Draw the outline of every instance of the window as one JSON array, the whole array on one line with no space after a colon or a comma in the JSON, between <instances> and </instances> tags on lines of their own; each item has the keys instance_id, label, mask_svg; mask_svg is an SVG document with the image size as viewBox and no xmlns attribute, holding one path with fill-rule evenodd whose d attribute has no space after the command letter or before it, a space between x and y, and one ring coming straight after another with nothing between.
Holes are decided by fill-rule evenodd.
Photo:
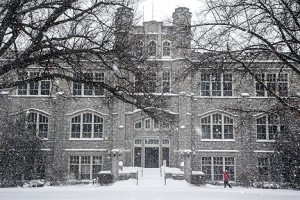
<instances>
[{"instance_id":1,"label":"window","mask_svg":"<svg viewBox=\"0 0 300 200\"><path fill-rule=\"evenodd\" d=\"M142 140L140 139L135 139L134 142L135 145L141 145L142 144Z\"/></svg>"},{"instance_id":2,"label":"window","mask_svg":"<svg viewBox=\"0 0 300 200\"><path fill-rule=\"evenodd\" d=\"M163 44L163 56L171 56L171 43L167 41L164 41Z\"/></svg>"},{"instance_id":3,"label":"window","mask_svg":"<svg viewBox=\"0 0 300 200\"><path fill-rule=\"evenodd\" d=\"M159 123L157 120L154 120L153 123L154 124L153 127L155 129L159 129L160 124Z\"/></svg>"},{"instance_id":4,"label":"window","mask_svg":"<svg viewBox=\"0 0 300 200\"><path fill-rule=\"evenodd\" d=\"M208 116L201 118L201 127L202 139L234 139L233 132L233 119L228 116L220 114L213 114Z\"/></svg>"},{"instance_id":5,"label":"window","mask_svg":"<svg viewBox=\"0 0 300 200\"><path fill-rule=\"evenodd\" d=\"M156 56L156 42L152 41L148 44L148 55L151 56Z\"/></svg>"},{"instance_id":6,"label":"window","mask_svg":"<svg viewBox=\"0 0 300 200\"><path fill-rule=\"evenodd\" d=\"M157 139L145 139L145 144L159 144L159 140Z\"/></svg>"},{"instance_id":7,"label":"window","mask_svg":"<svg viewBox=\"0 0 300 200\"><path fill-rule=\"evenodd\" d=\"M90 164L91 164L90 160L90 156L81 156L81 177L79 178L84 179L90 179Z\"/></svg>"},{"instance_id":8,"label":"window","mask_svg":"<svg viewBox=\"0 0 300 200\"><path fill-rule=\"evenodd\" d=\"M204 74L201 74L200 93L201 96L231 96L233 95L232 90L232 74L208 74L202 73Z\"/></svg>"},{"instance_id":9,"label":"window","mask_svg":"<svg viewBox=\"0 0 300 200\"><path fill-rule=\"evenodd\" d=\"M169 145L170 143L169 139L163 139L162 142L163 145Z\"/></svg>"},{"instance_id":10,"label":"window","mask_svg":"<svg viewBox=\"0 0 300 200\"><path fill-rule=\"evenodd\" d=\"M149 119L145 119L144 122L144 128L146 129L150 129L151 127L151 120Z\"/></svg>"},{"instance_id":11,"label":"window","mask_svg":"<svg viewBox=\"0 0 300 200\"><path fill-rule=\"evenodd\" d=\"M104 86L103 88L104 80L104 73L102 72L98 73L84 73L82 78L79 74L77 74L73 77L78 80L82 80L81 79L88 81L95 82L93 83L89 83L73 82L73 95L79 95L88 96L97 95L101 96L104 95Z\"/></svg>"},{"instance_id":12,"label":"window","mask_svg":"<svg viewBox=\"0 0 300 200\"><path fill-rule=\"evenodd\" d=\"M30 72L28 73L26 72L19 75L18 78L19 81L23 81L25 82L18 86L18 89L17 94L20 95L35 95L33 96L40 95L50 95L50 80L47 79L39 81L30 81L29 83L25 83L26 80L36 78L40 76L40 73L38 72Z\"/></svg>"},{"instance_id":13,"label":"window","mask_svg":"<svg viewBox=\"0 0 300 200\"><path fill-rule=\"evenodd\" d=\"M102 169L102 157L100 156L92 156L93 160L92 171L92 178L95 179L97 178L99 173Z\"/></svg>"},{"instance_id":14,"label":"window","mask_svg":"<svg viewBox=\"0 0 300 200\"><path fill-rule=\"evenodd\" d=\"M95 82L96 82L98 83L95 83L94 90L95 95L99 95L100 96L104 95L104 87L100 85L103 84L104 84L104 74L103 72L101 73L95 73Z\"/></svg>"},{"instance_id":15,"label":"window","mask_svg":"<svg viewBox=\"0 0 300 200\"><path fill-rule=\"evenodd\" d=\"M288 75L286 74L280 73L278 74L274 73L270 73L268 74L260 74L256 75L256 76L259 81L255 81L256 96L264 97L268 96L269 97L275 96L272 93L272 92L282 97L287 97L288 95ZM266 90L265 86L266 86L268 90Z\"/></svg>"},{"instance_id":16,"label":"window","mask_svg":"<svg viewBox=\"0 0 300 200\"><path fill-rule=\"evenodd\" d=\"M162 86L163 86L162 90L163 88L163 93L170 93L170 78L171 80L170 75L170 73L168 72L164 72L163 75L163 81Z\"/></svg>"},{"instance_id":17,"label":"window","mask_svg":"<svg viewBox=\"0 0 300 200\"><path fill-rule=\"evenodd\" d=\"M156 91L156 73L154 72L149 72L146 77L148 79L144 80L146 81L147 91L149 93L155 93Z\"/></svg>"},{"instance_id":18,"label":"window","mask_svg":"<svg viewBox=\"0 0 300 200\"><path fill-rule=\"evenodd\" d=\"M135 122L134 124L134 128L137 129L141 129L142 127L142 122L140 120L139 122Z\"/></svg>"},{"instance_id":19,"label":"window","mask_svg":"<svg viewBox=\"0 0 300 200\"><path fill-rule=\"evenodd\" d=\"M71 138L103 138L103 118L99 116L92 113L85 113L78 115L71 118Z\"/></svg>"},{"instance_id":20,"label":"window","mask_svg":"<svg viewBox=\"0 0 300 200\"><path fill-rule=\"evenodd\" d=\"M211 157L202 157L202 162L201 160L202 166L202 172L204 172L204 173L207 178L207 180L211 180L212 178L212 174L211 167L212 169Z\"/></svg>"},{"instance_id":21,"label":"window","mask_svg":"<svg viewBox=\"0 0 300 200\"><path fill-rule=\"evenodd\" d=\"M258 157L258 164L259 180L262 181L267 181L269 180L270 168L271 164L270 166L270 158L266 157Z\"/></svg>"},{"instance_id":22,"label":"window","mask_svg":"<svg viewBox=\"0 0 300 200\"><path fill-rule=\"evenodd\" d=\"M78 179L79 179L79 156L70 156L69 171L71 176L74 176L71 178Z\"/></svg>"},{"instance_id":23,"label":"window","mask_svg":"<svg viewBox=\"0 0 300 200\"><path fill-rule=\"evenodd\" d=\"M205 174L209 180L216 181L223 181L223 176L222 172L226 170L228 171L229 176L230 180L235 180L235 161L234 157L202 157L201 162L202 170Z\"/></svg>"},{"instance_id":24,"label":"window","mask_svg":"<svg viewBox=\"0 0 300 200\"><path fill-rule=\"evenodd\" d=\"M136 72L135 79L135 92L144 92L143 85L144 87L144 82L143 84L144 80L143 75L141 72Z\"/></svg>"},{"instance_id":25,"label":"window","mask_svg":"<svg viewBox=\"0 0 300 200\"><path fill-rule=\"evenodd\" d=\"M85 86L83 87L84 89L83 91L84 95L93 95L93 84L91 83L84 83L83 85ZM87 81L92 81L93 79L93 73L84 73L84 80Z\"/></svg>"},{"instance_id":26,"label":"window","mask_svg":"<svg viewBox=\"0 0 300 200\"><path fill-rule=\"evenodd\" d=\"M152 118L147 118L143 120L143 124L142 125L142 121L140 121L134 122L134 129L140 129L144 128L146 130L156 130L160 129L160 128L165 130L166 132L166 129L170 130L170 123L168 122L160 122Z\"/></svg>"},{"instance_id":27,"label":"window","mask_svg":"<svg viewBox=\"0 0 300 200\"><path fill-rule=\"evenodd\" d=\"M43 139L47 138L48 136L48 117L45 116L41 114L34 112L30 112L28 116L28 121L29 129L33 131L36 135Z\"/></svg>"},{"instance_id":28,"label":"window","mask_svg":"<svg viewBox=\"0 0 300 200\"><path fill-rule=\"evenodd\" d=\"M282 127L283 130L283 126L281 126L280 127L278 116L274 115L266 115L268 116L263 116L257 119L257 140L275 140L277 136L277 133L280 131L281 127Z\"/></svg>"},{"instance_id":29,"label":"window","mask_svg":"<svg viewBox=\"0 0 300 200\"><path fill-rule=\"evenodd\" d=\"M136 44L136 50L135 48L136 56L138 56L139 57L143 55L144 47L144 43L142 41L138 41Z\"/></svg>"},{"instance_id":30,"label":"window","mask_svg":"<svg viewBox=\"0 0 300 200\"><path fill-rule=\"evenodd\" d=\"M170 129L170 123L166 122L162 122L164 123L161 123L161 128L164 129Z\"/></svg>"},{"instance_id":31,"label":"window","mask_svg":"<svg viewBox=\"0 0 300 200\"><path fill-rule=\"evenodd\" d=\"M92 179L97 178L98 173L102 170L102 165L103 161L102 160L102 156L70 156L69 163L69 172L73 179Z\"/></svg>"}]
</instances>

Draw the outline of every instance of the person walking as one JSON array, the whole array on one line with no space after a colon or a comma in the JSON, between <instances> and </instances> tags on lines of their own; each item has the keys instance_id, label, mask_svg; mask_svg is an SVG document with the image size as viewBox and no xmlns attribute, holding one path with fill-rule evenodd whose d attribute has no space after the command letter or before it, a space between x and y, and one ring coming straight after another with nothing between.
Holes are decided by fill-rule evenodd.
<instances>
[{"instance_id":1,"label":"person walking","mask_svg":"<svg viewBox=\"0 0 300 200\"><path fill-rule=\"evenodd\" d=\"M230 184L229 183L229 175L227 171L226 169L223 173L224 187L225 189L227 185L231 188L232 188Z\"/></svg>"}]
</instances>

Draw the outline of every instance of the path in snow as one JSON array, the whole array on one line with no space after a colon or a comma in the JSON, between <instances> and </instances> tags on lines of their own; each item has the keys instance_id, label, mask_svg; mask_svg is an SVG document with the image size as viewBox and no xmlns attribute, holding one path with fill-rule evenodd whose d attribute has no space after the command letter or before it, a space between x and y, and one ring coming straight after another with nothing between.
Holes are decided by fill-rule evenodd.
<instances>
[{"instance_id":1,"label":"path in snow","mask_svg":"<svg viewBox=\"0 0 300 200\"><path fill-rule=\"evenodd\" d=\"M278 190L249 188L235 187L232 189L226 188L226 189L221 186L207 185L198 187L187 183L187 181L167 179L167 185L164 184L164 178L160 174L160 169L145 169L144 167L143 172L139 168L139 181L138 186L136 179L120 181L108 186L92 185L60 186L47 186L39 188L0 188L0 200L300 200L300 191L286 190Z\"/></svg>"},{"instance_id":2,"label":"path in snow","mask_svg":"<svg viewBox=\"0 0 300 200\"><path fill-rule=\"evenodd\" d=\"M142 187L163 187L165 183L164 184L164 179L161 175L160 168L143 168L142 172L138 174L140 175L139 176L138 185Z\"/></svg>"}]
</instances>

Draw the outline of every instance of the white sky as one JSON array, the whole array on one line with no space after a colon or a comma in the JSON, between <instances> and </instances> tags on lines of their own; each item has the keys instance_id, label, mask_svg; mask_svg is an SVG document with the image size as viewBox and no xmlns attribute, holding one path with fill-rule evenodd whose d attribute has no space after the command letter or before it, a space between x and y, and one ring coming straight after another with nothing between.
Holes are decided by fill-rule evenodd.
<instances>
[{"instance_id":1,"label":"white sky","mask_svg":"<svg viewBox=\"0 0 300 200\"><path fill-rule=\"evenodd\" d=\"M203 8L203 0L140 0L140 5L139 3L138 9L141 15L144 13L144 21L151 21L152 19L152 6L153 8L153 20L158 21L162 21L171 18L173 13L177 7L186 7L190 9L194 18L191 20L195 20L196 13L202 6Z\"/></svg>"}]
</instances>

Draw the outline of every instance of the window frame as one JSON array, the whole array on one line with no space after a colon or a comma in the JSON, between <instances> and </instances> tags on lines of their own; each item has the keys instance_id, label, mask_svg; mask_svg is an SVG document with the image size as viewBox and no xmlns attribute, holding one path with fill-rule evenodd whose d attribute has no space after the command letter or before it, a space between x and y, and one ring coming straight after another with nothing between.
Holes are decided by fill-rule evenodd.
<instances>
[{"instance_id":1,"label":"window frame","mask_svg":"<svg viewBox=\"0 0 300 200\"><path fill-rule=\"evenodd\" d=\"M166 40L162 42L162 57L171 57L171 42L168 40ZM164 45L167 44L169 45Z\"/></svg>"},{"instance_id":2,"label":"window frame","mask_svg":"<svg viewBox=\"0 0 300 200\"><path fill-rule=\"evenodd\" d=\"M268 115L260 115L260 116L256 118L256 141L261 142L275 142L276 138L277 138L276 135L283 130L280 129L284 128L280 123L280 117L274 114L270 114ZM258 137L260 133L260 135L265 135L265 138ZM275 120L275 122L272 122L272 120ZM259 130L263 130L261 131L259 133ZM273 119L273 118L277 118L278 119ZM272 132L272 130L274 131L276 132ZM272 137L269 136L271 135ZM260 120L260 124L259 122ZM274 129L275 128L277 129Z\"/></svg>"},{"instance_id":3,"label":"window frame","mask_svg":"<svg viewBox=\"0 0 300 200\"><path fill-rule=\"evenodd\" d=\"M171 91L171 73L169 72L163 72L162 77L162 93L170 93Z\"/></svg>"},{"instance_id":4,"label":"window frame","mask_svg":"<svg viewBox=\"0 0 300 200\"><path fill-rule=\"evenodd\" d=\"M236 173L236 160L235 156L202 156L201 159L201 171L203 171L208 179L208 180L215 181L223 181L223 177L222 172L226 170L228 171L229 175L229 180L234 181L235 181ZM218 171L220 173L215 173Z\"/></svg>"},{"instance_id":5,"label":"window frame","mask_svg":"<svg viewBox=\"0 0 300 200\"><path fill-rule=\"evenodd\" d=\"M22 84L17 87L16 95L23 96L50 96L51 91L52 87L51 80L47 79L42 79L44 80L35 81L31 81L27 83ZM22 81L40 76L41 74L41 72L33 71L27 71L22 74L18 74L18 81ZM46 84L47 86L48 87L44 88Z\"/></svg>"},{"instance_id":6,"label":"window frame","mask_svg":"<svg viewBox=\"0 0 300 200\"><path fill-rule=\"evenodd\" d=\"M218 113L212 113L208 115L202 116L200 118L201 139L202 140L215 140L213 141L221 140L225 140L223 141L230 140L235 140L235 132L234 127L235 129L235 121L234 117L227 114L216 112ZM225 130L228 130L231 129L231 134L228 133L226 134ZM221 133L217 134L217 132L220 128L221 129ZM228 135L232 135L232 138L226 137L225 136ZM221 119L221 123L217 122L215 120L220 121ZM205 131L205 136L207 137L203 137ZM230 122L225 121L228 119Z\"/></svg>"},{"instance_id":7,"label":"window frame","mask_svg":"<svg viewBox=\"0 0 300 200\"><path fill-rule=\"evenodd\" d=\"M223 73L217 74L207 72L209 73L201 73L200 76L200 89L199 87L200 92L200 96L205 97L232 97L233 95L234 88L233 87L233 74L231 73Z\"/></svg>"},{"instance_id":8,"label":"window frame","mask_svg":"<svg viewBox=\"0 0 300 200\"><path fill-rule=\"evenodd\" d=\"M97 178L99 171L97 170L97 173L95 169L100 169L101 172L103 169L103 156L99 155L69 155L68 167L68 171L69 175L70 175L74 174L74 178L78 180L91 180ZM83 169L88 169L85 172L85 174ZM97 159L98 162L94 161ZM77 162L72 162L72 161L76 161Z\"/></svg>"},{"instance_id":9,"label":"window frame","mask_svg":"<svg viewBox=\"0 0 300 200\"><path fill-rule=\"evenodd\" d=\"M33 130L34 131L36 136L44 140L47 139L48 139L49 133L49 117L46 115L39 113L41 112L34 111L30 111L27 119L28 123L28 125L34 127ZM34 117L34 121L31 120L31 115L36 115L36 117ZM45 130L46 128L46 131L41 132L41 130ZM43 127L41 126L42 124L43 126ZM46 137L43 136L47 135L46 136ZM44 137L41 137L42 136Z\"/></svg>"},{"instance_id":10,"label":"window frame","mask_svg":"<svg viewBox=\"0 0 300 200\"><path fill-rule=\"evenodd\" d=\"M147 53L148 51L148 56L152 57L156 57L157 55L157 42L153 40L152 40L150 41L149 41L148 46L148 50ZM156 45L153 45L154 44Z\"/></svg>"},{"instance_id":11,"label":"window frame","mask_svg":"<svg viewBox=\"0 0 300 200\"><path fill-rule=\"evenodd\" d=\"M94 85L92 84L82 83L74 81L72 83L72 95L75 96L89 97L92 96L105 96L105 88L100 86L95 83ZM99 82L104 84L105 82L105 72L87 72L83 73L85 77L89 77L94 81L99 81ZM78 76L80 79L80 76L75 74L74 77Z\"/></svg>"},{"instance_id":12,"label":"window frame","mask_svg":"<svg viewBox=\"0 0 300 200\"><path fill-rule=\"evenodd\" d=\"M265 88L265 86L272 89L276 95L277 95L281 97L288 97L289 95L289 74L286 72L280 73L282 72L278 73L264 73L256 74L256 76L263 83L258 82L255 78L254 81L254 95L257 97L265 97L269 98L270 97L274 97L274 95L269 91Z\"/></svg>"},{"instance_id":13,"label":"window frame","mask_svg":"<svg viewBox=\"0 0 300 200\"><path fill-rule=\"evenodd\" d=\"M100 140L104 138L105 131L105 121L104 117L98 114L96 114L92 112L82 112L82 113L75 115L71 116L70 119L70 139L80 139L85 140L96 139L100 139ZM86 115L92 115L91 122L85 122L85 120L84 116ZM84 137L85 132L86 134L90 133L90 137ZM90 127L90 132L86 131L83 131L89 129L86 127ZM96 121L99 117L100 121L101 122L96 122ZM96 134L99 134L99 137L95 137ZM99 129L103 131L95 131ZM77 130L76 132L72 130ZM99 126L99 128L96 127ZM79 133L78 131L79 128Z\"/></svg>"}]
</instances>

